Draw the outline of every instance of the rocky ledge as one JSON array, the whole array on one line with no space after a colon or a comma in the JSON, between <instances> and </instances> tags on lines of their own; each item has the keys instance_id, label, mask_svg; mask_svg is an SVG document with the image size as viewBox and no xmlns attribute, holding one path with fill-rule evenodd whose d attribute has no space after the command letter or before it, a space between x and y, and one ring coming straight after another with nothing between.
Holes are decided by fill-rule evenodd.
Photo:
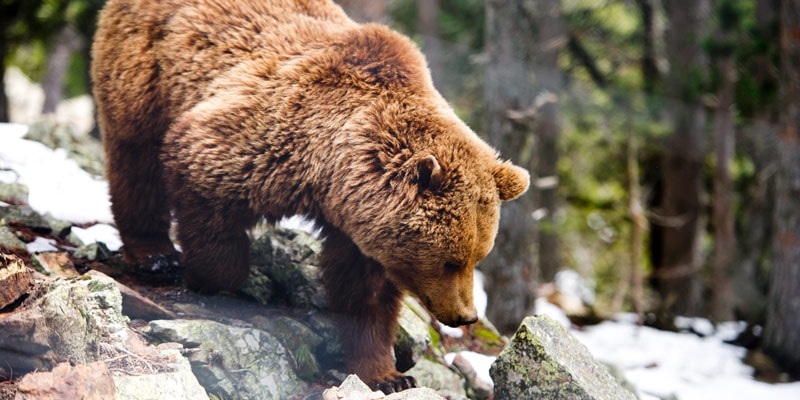
<instances>
[{"instance_id":1,"label":"rocky ledge","mask_svg":"<svg viewBox=\"0 0 800 400\"><path fill-rule=\"evenodd\" d=\"M545 317L527 318L510 341L500 335L485 318L473 326L461 328L459 334L443 334L439 325L412 297L405 300L394 350L398 368L416 377L421 388L388 395L370 390L356 377L340 373L342 355L336 330L325 310L325 293L320 284L317 263L321 245L312 235L292 230L263 228L252 242L253 269L248 283L239 292L207 297L189 292L173 279L155 281L153 277L134 274L102 243L82 243L73 232L74 225L37 214L27 206L25 186L0 183L0 368L0 400L81 398L86 399L441 399L628 399L634 396L618 384L567 331ZM475 356L497 357L490 372L494 383L482 377Z\"/></svg>"}]
</instances>

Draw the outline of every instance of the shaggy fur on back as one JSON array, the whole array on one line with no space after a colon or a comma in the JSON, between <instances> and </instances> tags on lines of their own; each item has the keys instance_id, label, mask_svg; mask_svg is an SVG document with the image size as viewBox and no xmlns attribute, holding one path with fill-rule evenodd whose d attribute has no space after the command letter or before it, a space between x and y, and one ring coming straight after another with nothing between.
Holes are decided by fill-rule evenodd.
<instances>
[{"instance_id":1,"label":"shaggy fur on back","mask_svg":"<svg viewBox=\"0 0 800 400\"><path fill-rule=\"evenodd\" d=\"M143 0L110 0L102 12L93 48L92 78L106 154L112 209L124 244L123 255L130 264L144 265L176 254L168 235L172 210L177 221L186 283L191 289L207 292L236 289L249 272L249 243L246 230L262 217L273 223L284 216L303 214L315 220L326 238L321 264L332 311L338 315L349 369L372 386L391 391L413 386L413 379L397 373L390 355L402 291L414 293L441 321L453 325L475 322L471 282L475 263L491 250L498 225L500 202L520 195L528 188L528 172L498 159L497 154L461 121L433 87L424 58L411 40L380 25L354 23L331 1Z\"/></svg>"}]
</instances>

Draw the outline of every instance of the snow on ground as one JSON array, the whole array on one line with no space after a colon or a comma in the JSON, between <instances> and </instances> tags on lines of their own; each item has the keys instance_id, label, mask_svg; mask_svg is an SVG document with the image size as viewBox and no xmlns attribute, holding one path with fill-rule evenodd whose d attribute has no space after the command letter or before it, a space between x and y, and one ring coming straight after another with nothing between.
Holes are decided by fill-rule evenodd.
<instances>
[{"instance_id":1,"label":"snow on ground","mask_svg":"<svg viewBox=\"0 0 800 400\"><path fill-rule=\"evenodd\" d=\"M122 247L122 243L116 228L108 224L103 223L84 228L74 227L70 230L84 243L103 242L110 251L117 251Z\"/></svg>"},{"instance_id":2,"label":"snow on ground","mask_svg":"<svg viewBox=\"0 0 800 400\"><path fill-rule=\"evenodd\" d=\"M743 328L736 324L723 325L717 329L715 334L702 338L690 333L669 333L645 327L636 327L631 318L622 316L616 321L608 321L582 331L572 330L573 334L584 343L598 360L621 368L626 378L637 387L644 399L664 398L674 394L680 400L699 400L722 398L729 400L745 399L800 400L800 382L785 384L767 384L751 379L752 369L741 362L745 349L722 343ZM0 124L0 182L17 182L28 185L30 206L40 213L49 213L56 218L76 223L97 222L112 222L106 182L85 172L61 150L52 150L39 143L22 139L28 127L18 124ZM118 249L121 243L116 229L106 224L98 224L85 229L73 228L85 243L103 241L112 249ZM481 379L489 380L489 368L494 358L463 351L463 356L470 360ZM568 327L569 323L558 308L544 301L538 301L537 309L555 318ZM676 321L683 326L690 326L696 331L712 333L714 328L707 321L694 319ZM486 295L482 288L482 276L476 275L475 300L481 314L485 311ZM283 222L290 226L313 231L313 226L307 225L300 219ZM36 241L29 244L33 250L49 248L47 241Z\"/></svg>"},{"instance_id":3,"label":"snow on ground","mask_svg":"<svg viewBox=\"0 0 800 400\"><path fill-rule=\"evenodd\" d=\"M723 323L714 334L703 338L691 333L676 333L661 331L647 327L637 327L630 316L623 315L616 321L607 321L582 331L575 330L571 332L587 347L598 361L615 365L621 369L626 377L639 391L642 399L668 398L672 394L680 400L701 400L723 398L728 400L745 399L795 400L800 399L800 382L785 384L768 384L752 379L752 368L742 363L746 349L722 342L733 337L745 327L743 323ZM697 325L709 326L709 321L694 319Z\"/></svg>"},{"instance_id":4,"label":"snow on ground","mask_svg":"<svg viewBox=\"0 0 800 400\"><path fill-rule=\"evenodd\" d=\"M93 176L81 169L75 161L67 157L66 150L53 150L40 143L22 138L27 131L27 126L16 124L0 124L0 182L25 184L29 189L29 203L32 208L41 214L48 213L58 219L76 223L101 222L111 222L112 218L108 196L108 185L102 178Z\"/></svg>"}]
</instances>

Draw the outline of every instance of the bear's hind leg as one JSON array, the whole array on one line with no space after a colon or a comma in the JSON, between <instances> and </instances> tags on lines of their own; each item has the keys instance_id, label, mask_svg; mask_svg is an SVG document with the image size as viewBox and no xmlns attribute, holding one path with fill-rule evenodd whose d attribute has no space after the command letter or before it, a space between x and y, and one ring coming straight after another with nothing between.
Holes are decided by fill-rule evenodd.
<instances>
[{"instance_id":1,"label":"bear's hind leg","mask_svg":"<svg viewBox=\"0 0 800 400\"><path fill-rule=\"evenodd\" d=\"M415 387L416 383L413 377L403 375L396 370L391 354L397 326L402 294L398 288L386 278L383 266L376 261L362 254L356 245L340 231L327 232L323 249L321 263L323 278L328 294L329 307L334 314L340 329L347 369L357 374L362 380L373 388L389 393Z\"/></svg>"},{"instance_id":2,"label":"bear's hind leg","mask_svg":"<svg viewBox=\"0 0 800 400\"><path fill-rule=\"evenodd\" d=\"M177 253L169 237L170 216L162 168L159 158L159 145L155 142L126 140L107 134L104 140L107 162L107 174L114 218L124 245L122 251L125 261L147 271L176 267Z\"/></svg>"}]
</instances>

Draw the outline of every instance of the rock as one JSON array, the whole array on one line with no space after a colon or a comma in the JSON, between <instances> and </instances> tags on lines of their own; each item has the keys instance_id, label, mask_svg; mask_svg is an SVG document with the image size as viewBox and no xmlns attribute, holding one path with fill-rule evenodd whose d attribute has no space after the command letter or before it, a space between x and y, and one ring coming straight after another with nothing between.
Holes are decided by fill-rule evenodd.
<instances>
[{"instance_id":1,"label":"rock","mask_svg":"<svg viewBox=\"0 0 800 400\"><path fill-rule=\"evenodd\" d=\"M59 363L66 361L85 363L95 361L100 355L98 350L102 344L116 341L114 334L126 329L128 319L121 314L122 298L113 281L109 278L85 276L71 279L47 279L37 285L22 306L6 317L0 319L0 354L0 377L8 377L36 370L49 370Z\"/></svg>"},{"instance_id":2,"label":"rock","mask_svg":"<svg viewBox=\"0 0 800 400\"><path fill-rule=\"evenodd\" d=\"M0 225L0 248L4 248L13 251L17 251L21 250L27 253L27 249L25 243L20 240L10 228L6 226Z\"/></svg>"},{"instance_id":3,"label":"rock","mask_svg":"<svg viewBox=\"0 0 800 400\"><path fill-rule=\"evenodd\" d=\"M462 353L458 353L453 360L453 365L465 379L468 388L467 393L471 399L482 400L489 399L493 393L493 386L492 382L487 382L483 379L479 378L478 374L475 368L469 360Z\"/></svg>"},{"instance_id":4,"label":"rock","mask_svg":"<svg viewBox=\"0 0 800 400\"><path fill-rule=\"evenodd\" d=\"M30 207L26 205L12 205L4 207L0 207L0 220L5 220L7 224L19 224L31 229L36 232L48 234L48 233L52 232L52 228L45 218L38 214Z\"/></svg>"},{"instance_id":5,"label":"rock","mask_svg":"<svg viewBox=\"0 0 800 400\"><path fill-rule=\"evenodd\" d=\"M91 261L101 261L108 260L112 253L104 243L100 242L96 242L87 245L83 245L78 248L73 254L73 258L78 258L85 259Z\"/></svg>"},{"instance_id":6,"label":"rock","mask_svg":"<svg viewBox=\"0 0 800 400\"><path fill-rule=\"evenodd\" d=\"M209 398L206 392L192 372L190 362L182 356L179 349L165 349L160 351L161 355L169 362L172 371L141 375L131 375L115 374L113 378L116 388L116 400L201 400Z\"/></svg>"},{"instance_id":7,"label":"rock","mask_svg":"<svg viewBox=\"0 0 800 400\"><path fill-rule=\"evenodd\" d=\"M415 378L419 387L425 387L433 389L441 396L451 400L465 400L468 398L464 385L464 379L460 374L444 365L440 363L429 360L424 357L417 361L416 365L405 373Z\"/></svg>"},{"instance_id":8,"label":"rock","mask_svg":"<svg viewBox=\"0 0 800 400\"><path fill-rule=\"evenodd\" d=\"M335 323L328 314L314 311L308 314L303 320L310 327L312 331L321 336L323 340L322 344L318 346L316 356L318 364L324 369L340 368L343 364L343 351L338 328Z\"/></svg>"},{"instance_id":9,"label":"rock","mask_svg":"<svg viewBox=\"0 0 800 400\"><path fill-rule=\"evenodd\" d=\"M409 296L405 296L403 300L404 307L406 307L416 315L420 319L427 325L431 325L433 323L433 319L430 314L415 297Z\"/></svg>"},{"instance_id":10,"label":"rock","mask_svg":"<svg viewBox=\"0 0 800 400\"><path fill-rule=\"evenodd\" d=\"M29 189L25 185L17 183L10 183L0 182L0 201L2 201L11 204L28 204Z\"/></svg>"},{"instance_id":11,"label":"rock","mask_svg":"<svg viewBox=\"0 0 800 400\"><path fill-rule=\"evenodd\" d=\"M634 395L620 386L611 376L606 368L594 360L588 350L557 322L546 316L526 317L508 345L501 353L491 368L491 374L495 387L494 398L499 400L508 399L536 398L549 399L594 399L635 399Z\"/></svg>"},{"instance_id":12,"label":"rock","mask_svg":"<svg viewBox=\"0 0 800 400\"><path fill-rule=\"evenodd\" d=\"M33 285L33 278L31 272L20 258L14 255L0 254L0 310L13 303L23 295L28 293Z\"/></svg>"},{"instance_id":13,"label":"rock","mask_svg":"<svg viewBox=\"0 0 800 400\"><path fill-rule=\"evenodd\" d=\"M323 400L341 400L345 399L350 400L372 400L383 399L386 395L380 391L373 391L362 381L355 375L351 374L344 380L340 386L334 386L328 389L323 392Z\"/></svg>"},{"instance_id":14,"label":"rock","mask_svg":"<svg viewBox=\"0 0 800 400\"><path fill-rule=\"evenodd\" d=\"M320 309L325 307L327 303L321 281L319 268L317 267L321 245L317 240L304 232L277 228L268 230L251 244L251 274L242 291L263 302L262 299L269 298L266 304L281 301L295 307ZM269 284L269 291L264 290Z\"/></svg>"},{"instance_id":15,"label":"rock","mask_svg":"<svg viewBox=\"0 0 800 400\"><path fill-rule=\"evenodd\" d=\"M211 395L224 398L255 399L281 399L305 389L306 384L300 381L291 366L292 362L290 354L274 336L260 329L230 327L213 321L203 320L157 320L150 322L147 332L153 337L160 340L180 343L189 350L188 356L197 379Z\"/></svg>"},{"instance_id":16,"label":"rock","mask_svg":"<svg viewBox=\"0 0 800 400\"><path fill-rule=\"evenodd\" d=\"M384 400L448 400L443 397L437 394L435 390L428 388L414 388L412 389L408 389L398 393L393 393L385 397Z\"/></svg>"},{"instance_id":17,"label":"rock","mask_svg":"<svg viewBox=\"0 0 800 400\"><path fill-rule=\"evenodd\" d=\"M396 361L396 365L399 371L405 371L413 367L422 354L430 345L432 341L430 331L430 325L406 304L407 300L404 300L398 320L398 327L394 345L394 349Z\"/></svg>"},{"instance_id":18,"label":"rock","mask_svg":"<svg viewBox=\"0 0 800 400\"><path fill-rule=\"evenodd\" d=\"M139 319L147 321L158 319L175 319L176 315L171 311L157 304L125 285L115 280L114 281L122 297L122 313L131 319ZM86 275L97 276L101 276L109 278L100 271L90 270Z\"/></svg>"},{"instance_id":19,"label":"rock","mask_svg":"<svg viewBox=\"0 0 800 400\"><path fill-rule=\"evenodd\" d=\"M43 217L48 224L51 228L53 234L61 238L67 238L70 236L72 225L72 223L70 222L59 220L55 218L48 214L45 214Z\"/></svg>"},{"instance_id":20,"label":"rock","mask_svg":"<svg viewBox=\"0 0 800 400\"><path fill-rule=\"evenodd\" d=\"M79 273L75 269L75 267L69 256L66 252L43 252L45 253L34 254L31 261L36 269L40 272L46 275L53 275L66 278L71 278L78 277Z\"/></svg>"},{"instance_id":21,"label":"rock","mask_svg":"<svg viewBox=\"0 0 800 400\"><path fill-rule=\"evenodd\" d=\"M273 285L272 281L263 268L254 267L250 269L249 277L243 286L240 290L257 302L261 304L270 304L270 299L273 293Z\"/></svg>"},{"instance_id":22,"label":"rock","mask_svg":"<svg viewBox=\"0 0 800 400\"><path fill-rule=\"evenodd\" d=\"M387 396L382 391L373 391L355 375L349 375L342 383L339 387L334 386L328 389L323 392L323 400L424 400L447 400L439 395L433 389L427 388L420 388L410 389L397 393L393 393Z\"/></svg>"},{"instance_id":23,"label":"rock","mask_svg":"<svg viewBox=\"0 0 800 400\"><path fill-rule=\"evenodd\" d=\"M290 353L293 361L293 367L299 377L306 381L314 381L318 379L320 375L320 368L316 359L316 354L319 354L323 343L323 338L314 332L304 324L294 319L284 316L283 316L257 324L259 328L268 332L277 338Z\"/></svg>"},{"instance_id":24,"label":"rock","mask_svg":"<svg viewBox=\"0 0 800 400\"><path fill-rule=\"evenodd\" d=\"M94 175L103 176L103 163L104 157L101 142L86 135L79 135L71 125L58 122L55 118L44 117L32 123L28 131L25 136L26 139L38 141L53 149L65 149L69 157L75 160L81 168Z\"/></svg>"},{"instance_id":25,"label":"rock","mask_svg":"<svg viewBox=\"0 0 800 400\"><path fill-rule=\"evenodd\" d=\"M484 316L479 319L479 321L471 326L473 336L481 341L483 351L488 352L492 354L496 354L504 348L508 343L508 338L501 335L495 326Z\"/></svg>"},{"instance_id":26,"label":"rock","mask_svg":"<svg viewBox=\"0 0 800 400\"><path fill-rule=\"evenodd\" d=\"M15 400L54 400L69 399L100 400L113 399L115 394L115 386L111 374L103 362L98 361L90 364L72 366L68 363L60 363L51 372L36 372L25 375L18 384Z\"/></svg>"}]
</instances>

